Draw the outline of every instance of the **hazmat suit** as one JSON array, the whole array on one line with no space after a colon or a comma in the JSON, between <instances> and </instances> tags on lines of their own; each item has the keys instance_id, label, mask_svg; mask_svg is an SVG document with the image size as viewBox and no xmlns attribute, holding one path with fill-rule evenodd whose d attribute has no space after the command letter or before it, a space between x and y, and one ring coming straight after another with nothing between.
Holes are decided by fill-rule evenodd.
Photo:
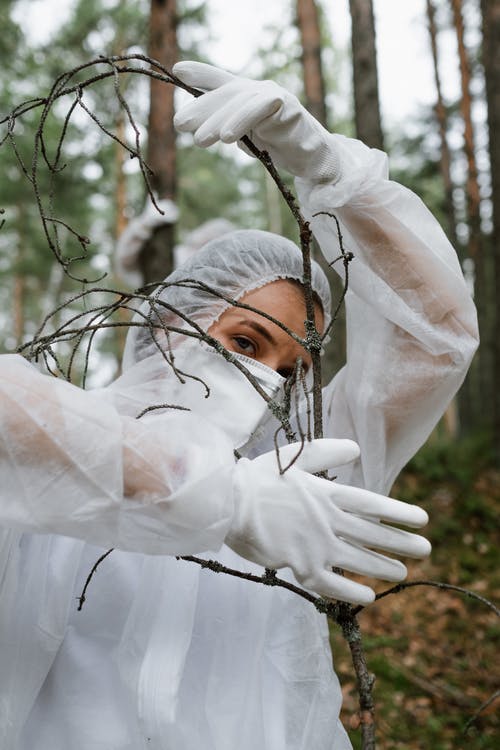
<instances>
[{"instance_id":1,"label":"hazmat suit","mask_svg":"<svg viewBox=\"0 0 500 750\"><path fill-rule=\"evenodd\" d=\"M342 594L351 601L369 601L369 588L335 578L313 554L298 561L288 545L285 558L271 559L280 543L281 524L261 499L281 485L268 453L275 424L243 403L253 388L239 368L194 342L169 343L162 312L182 311L205 330L230 304L212 291L237 299L258 286L280 278L300 278L295 252L286 241L258 232L226 234L177 271L145 316L152 325L129 337L123 376L108 388L89 393L42 375L16 355L0 357L2 426L0 520L2 528L0 554L0 739L5 750L169 749L184 750L294 750L351 747L338 719L341 692L331 664L326 621L310 604L289 593L218 575L172 556L201 552L234 567L262 572L261 564L288 565L282 573L321 593ZM272 158L295 174L302 207L329 262L339 254L331 212L339 218L347 247L354 253L347 301L348 363L324 390L325 433L332 442L318 445L285 475L283 523L295 510L285 499L300 491L323 547L333 547L348 571L371 564L390 580L405 575L398 562L363 547L370 531L378 549L418 555L427 552L420 536L405 532L382 538L380 518L418 526L426 520L415 509L354 488L386 494L399 470L425 439L461 383L477 344L476 316L455 255L440 227L415 195L387 179L386 156L355 141L320 132L312 125L318 159L302 158L297 147L289 164L280 146ZM243 126L271 144L289 140L306 115L280 91L264 109L261 128L246 117L251 109L247 83L194 67L178 71L191 83L216 92L228 83L242 96ZM167 408L182 397L179 382L165 356L181 371L204 377L226 365L224 377L246 422L239 432L238 418L224 422L224 410L206 411L189 377L189 410ZM93 564L108 546L118 547L99 569L82 612L76 612L76 599ZM276 374L239 360L273 398L282 386ZM189 130L198 116L207 124L227 99L226 94L207 111L187 114L178 126ZM289 540L300 530L307 550L308 527L305 519L294 515ZM328 504L317 500L326 492L324 483L348 488ZM199 273L212 290L206 298L186 281ZM312 282L328 317L328 299L319 271ZM304 475L334 466L335 483ZM274 141L272 119L278 115L279 137ZM249 455L235 463L234 447L244 454ZM321 518L334 507L335 522ZM151 405L164 407L135 418ZM212 132L202 146L219 137ZM230 138L242 136L232 127Z\"/></svg>"}]
</instances>

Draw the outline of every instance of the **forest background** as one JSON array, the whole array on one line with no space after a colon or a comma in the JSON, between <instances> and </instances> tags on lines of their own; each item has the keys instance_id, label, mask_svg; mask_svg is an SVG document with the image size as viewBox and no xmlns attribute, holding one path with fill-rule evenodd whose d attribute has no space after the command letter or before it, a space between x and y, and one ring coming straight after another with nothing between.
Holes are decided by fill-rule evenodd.
<instances>
[{"instance_id":1,"label":"forest background","mask_svg":"<svg viewBox=\"0 0 500 750\"><path fill-rule=\"evenodd\" d=\"M177 59L200 59L255 78L271 77L296 93L319 120L334 131L355 136L390 153L391 176L417 192L438 218L457 250L478 308L482 343L464 387L429 440L399 478L392 495L424 506L432 517L428 532L435 550L429 561L412 565L409 578L445 581L498 601L498 506L500 478L500 301L498 296L500 265L500 0L409 0L404 14L397 0L351 0L347 3L306 0L280 0L274 21L257 23L252 49L243 57L247 3L236 28L235 4L195 0L70 0L66 3L2 0L0 11L0 113L5 135L10 122L3 117L24 100L46 96L57 76L100 55L147 54L170 68ZM494 667L500 633L493 615L474 601L432 588L421 588L391 597L361 614L369 667L376 674L375 699L381 748L498 748L498 679ZM205 221L221 217L237 226L269 229L296 239L296 228L283 201L262 168L233 147L193 148L188 137L176 137L171 124L175 87L154 87L146 76L122 76L120 89L131 107L153 170L152 185L158 197L172 199L180 209L178 222L158 228L137 261L144 281L158 281L173 267L174 249ZM0 150L0 208L4 210L0 241L0 351L14 351L32 338L47 315L63 304L60 317L71 316L80 304L71 301L82 285L67 275L48 245L31 183L20 164L31 165L38 113L34 108L18 120ZM119 145L82 109L75 113L65 135L63 168L54 187L50 172L39 174L41 194L53 189L59 215L91 241L75 275L102 279L101 285L128 288L115 262L117 238L148 201L137 160L129 159ZM87 384L100 386L118 374L123 343L122 328L97 334ZM132 142L135 137L123 109L105 87L86 90L87 105L112 136ZM342 639L332 630L333 653L344 690L344 717L355 747L360 747L355 683ZM47 150L55 149L68 107L56 104L44 127ZM340 319L325 363L327 376L342 365L344 338ZM376 66L395 37L393 68L401 57L400 83L388 66ZM410 59L403 40L418 36L415 59ZM76 239L61 226L60 246L70 246ZM256 1L253 18L264 6ZM332 279L334 296L341 293Z\"/></svg>"}]
</instances>

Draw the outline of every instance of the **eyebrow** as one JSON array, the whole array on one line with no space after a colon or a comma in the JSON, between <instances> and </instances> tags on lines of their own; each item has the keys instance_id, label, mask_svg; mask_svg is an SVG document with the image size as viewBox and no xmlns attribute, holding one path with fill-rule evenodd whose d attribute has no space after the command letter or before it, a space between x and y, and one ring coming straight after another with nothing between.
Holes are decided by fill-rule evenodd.
<instances>
[{"instance_id":1,"label":"eyebrow","mask_svg":"<svg viewBox=\"0 0 500 750\"><path fill-rule=\"evenodd\" d=\"M260 334L270 343L274 345L276 344L276 341L266 328L257 322L252 320L242 319L237 322L241 325L245 325L251 328Z\"/></svg>"}]
</instances>

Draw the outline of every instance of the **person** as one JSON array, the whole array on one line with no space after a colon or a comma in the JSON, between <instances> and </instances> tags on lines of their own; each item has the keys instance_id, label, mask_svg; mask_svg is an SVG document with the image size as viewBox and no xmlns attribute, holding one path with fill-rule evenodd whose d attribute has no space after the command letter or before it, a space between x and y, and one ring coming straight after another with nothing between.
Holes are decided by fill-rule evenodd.
<instances>
[{"instance_id":1,"label":"person","mask_svg":"<svg viewBox=\"0 0 500 750\"><path fill-rule=\"evenodd\" d=\"M178 221L179 213L177 206L171 201L167 199L161 200L155 199L156 206L150 201L141 213L130 221L118 238L114 256L114 269L117 277L133 289L143 286L144 280L140 267L139 258L142 249L159 227L173 225ZM232 223L222 218L214 218L204 222L186 235L181 243L174 246L174 269L186 261L210 240L237 228Z\"/></svg>"},{"instance_id":2,"label":"person","mask_svg":"<svg viewBox=\"0 0 500 750\"><path fill-rule=\"evenodd\" d=\"M174 555L209 555L232 567L262 572L262 566L280 569L280 575L322 595L365 604L373 599L373 589L332 571L332 567L397 581L405 575L404 565L386 554L422 556L430 551L424 538L390 524L418 527L427 521L423 510L385 497L397 473L431 430L462 381L478 341L475 312L454 253L434 218L413 194L387 179L385 156L355 141L325 132L289 93L269 82L248 81L207 65L185 62L173 71L186 82L208 92L177 112L176 127L193 132L200 147L221 140L237 141L246 132L295 178L302 206L329 262L337 255L331 211L339 218L347 246L354 253L347 302L348 363L324 389L325 439L280 448L281 475L272 441L277 425L265 399L279 400L299 358L308 366L308 354L299 343L304 337L301 253L292 242L257 229L229 233L209 244L173 273L137 314L144 326L133 326L127 340L123 375L109 387L88 392L44 375L15 354L0 357L2 427L0 670L0 732L2 747L20 750L175 748L179 750L350 748L349 740L338 719L341 693L332 665L325 618L306 601L287 591L212 573ZM317 265L313 270L317 329L327 331L329 316L329 287ZM117 547L97 571L82 612L74 603L95 560L110 546ZM335 482L313 475L333 468ZM205 344L195 337L206 330Z\"/></svg>"}]
</instances>

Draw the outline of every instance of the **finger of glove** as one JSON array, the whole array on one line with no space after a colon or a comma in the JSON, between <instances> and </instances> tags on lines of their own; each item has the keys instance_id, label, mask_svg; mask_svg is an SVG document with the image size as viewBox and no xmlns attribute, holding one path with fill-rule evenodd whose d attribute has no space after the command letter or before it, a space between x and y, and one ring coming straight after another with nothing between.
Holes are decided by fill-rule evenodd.
<instances>
[{"instance_id":1,"label":"finger of glove","mask_svg":"<svg viewBox=\"0 0 500 750\"><path fill-rule=\"evenodd\" d=\"M207 91L215 89L235 79L237 77L227 71L205 63L190 61L184 61L176 63L171 70L179 79L188 85Z\"/></svg>"},{"instance_id":2,"label":"finger of glove","mask_svg":"<svg viewBox=\"0 0 500 750\"><path fill-rule=\"evenodd\" d=\"M421 536L407 531L392 527L348 513L336 514L332 526L332 530L343 538L371 548L375 548L405 556L419 558L428 556L431 550L431 546L427 539Z\"/></svg>"},{"instance_id":3,"label":"finger of glove","mask_svg":"<svg viewBox=\"0 0 500 750\"><path fill-rule=\"evenodd\" d=\"M428 523L428 515L422 508L375 493L365 489L333 483L330 486L333 500L337 506L343 510L389 522L405 525L414 528L420 528Z\"/></svg>"},{"instance_id":4,"label":"finger of glove","mask_svg":"<svg viewBox=\"0 0 500 750\"><path fill-rule=\"evenodd\" d=\"M194 140L196 144L201 147L207 147L220 140L229 143L233 141L238 140L239 136L233 138L227 137L223 137L228 120L234 120L235 114L248 102L248 96L246 92L241 92L228 101L224 102L222 106L210 116L200 126L195 133ZM245 135L243 131L240 135Z\"/></svg>"},{"instance_id":5,"label":"finger of glove","mask_svg":"<svg viewBox=\"0 0 500 750\"><path fill-rule=\"evenodd\" d=\"M240 97L242 93L241 88L228 85L207 93L191 101L183 106L174 116L174 125L180 132L194 132L204 124L209 119L221 111L227 105L231 105L232 100L236 97ZM231 107L226 114L225 119L233 114ZM225 120L221 120L219 130L222 126Z\"/></svg>"},{"instance_id":6,"label":"finger of glove","mask_svg":"<svg viewBox=\"0 0 500 750\"><path fill-rule=\"evenodd\" d=\"M335 543L335 552L329 561L333 566L351 572L370 577L391 581L401 581L407 576L407 568L402 562L388 557L372 550L367 549L357 544L351 542L345 539L337 539Z\"/></svg>"},{"instance_id":7,"label":"finger of glove","mask_svg":"<svg viewBox=\"0 0 500 750\"><path fill-rule=\"evenodd\" d=\"M283 469L293 461L294 467L310 473L315 473L349 463L359 457L359 446L353 441L345 439L334 439L324 438L302 443L297 442L281 447L279 451L281 465ZM327 480L316 478L321 486L321 493L330 488L331 483L325 484ZM271 452L269 456L275 455Z\"/></svg>"},{"instance_id":8,"label":"finger of glove","mask_svg":"<svg viewBox=\"0 0 500 750\"><path fill-rule=\"evenodd\" d=\"M367 586L357 583L330 570L320 570L311 575L305 576L300 576L294 571L295 576L302 585L323 597L341 600L354 604L366 605L374 601L375 597L374 591Z\"/></svg>"},{"instance_id":9,"label":"finger of glove","mask_svg":"<svg viewBox=\"0 0 500 750\"><path fill-rule=\"evenodd\" d=\"M246 92L243 99L239 102L237 107L221 129L221 140L227 143L231 143L241 139L246 134L248 135L253 129L257 128L262 121L270 117L278 111L282 105L282 100L270 90L266 90L257 91L249 98Z\"/></svg>"}]
</instances>

